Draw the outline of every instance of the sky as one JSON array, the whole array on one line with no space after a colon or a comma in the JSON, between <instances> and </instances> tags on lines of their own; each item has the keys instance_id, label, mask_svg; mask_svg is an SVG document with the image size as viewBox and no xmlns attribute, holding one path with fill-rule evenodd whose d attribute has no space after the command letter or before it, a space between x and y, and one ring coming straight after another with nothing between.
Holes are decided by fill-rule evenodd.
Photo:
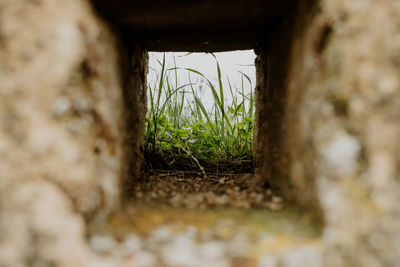
<instances>
[{"instance_id":1,"label":"sky","mask_svg":"<svg viewBox=\"0 0 400 267\"><path fill-rule=\"evenodd\" d=\"M222 74L224 90L227 102L231 100L227 78L227 75L233 87L241 88L241 75L239 71L243 72L251 78L252 82L252 90L254 90L255 82L255 70L254 61L256 56L253 50L246 50L242 51L237 51L214 53L219 63ZM202 73L218 88L218 78L216 62L213 56L208 53L193 53L189 54L184 52L176 53L169 52L165 53L166 59L166 65L170 68L174 67L173 58L175 55L176 64L178 68L189 68L194 69ZM149 52L149 66L148 83L151 89L153 88L156 80L156 72L151 69L157 69L160 73L160 65L157 60L162 61L164 53L154 52ZM188 80L188 72L181 69L178 73L178 79L182 85ZM203 92L203 100L206 104L211 103L212 95L209 91ZM192 82L197 82L195 88L201 88L201 82L198 75L191 73ZM247 84L246 88L251 88Z\"/></svg>"}]
</instances>

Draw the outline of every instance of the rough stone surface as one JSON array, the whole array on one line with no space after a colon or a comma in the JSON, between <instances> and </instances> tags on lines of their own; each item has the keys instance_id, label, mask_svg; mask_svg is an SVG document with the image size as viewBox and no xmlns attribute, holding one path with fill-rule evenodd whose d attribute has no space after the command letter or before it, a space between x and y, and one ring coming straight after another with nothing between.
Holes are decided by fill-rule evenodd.
<instances>
[{"instance_id":1,"label":"rough stone surface","mask_svg":"<svg viewBox=\"0 0 400 267\"><path fill-rule=\"evenodd\" d=\"M143 159L145 122L147 97L147 82L146 78L148 70L148 54L144 48L131 38L126 38L123 56L122 67L122 76L124 77L123 88L123 115L122 117L124 125L123 136L123 146L121 188L122 198L129 199L132 194L135 182L142 178Z\"/></svg>"},{"instance_id":2,"label":"rough stone surface","mask_svg":"<svg viewBox=\"0 0 400 267\"><path fill-rule=\"evenodd\" d=\"M303 44L315 36L310 32L318 12L318 4L307 1L292 10L291 14L273 31L269 37L268 42L263 44L255 51L258 55L256 59L257 83L255 91L256 95L255 131L254 136L255 173L259 180L258 186L263 186L264 181L274 189L280 191L289 201L294 201L308 209L319 210L315 180L315 170L313 163L316 157L311 141L303 137L303 131L310 131L307 124L303 129L299 115L303 104L303 96L306 86L303 82L304 77L309 75L308 70L303 67L305 60L303 55L309 44Z\"/></svg>"},{"instance_id":3,"label":"rough stone surface","mask_svg":"<svg viewBox=\"0 0 400 267\"><path fill-rule=\"evenodd\" d=\"M210 52L243 49L252 49L260 40L266 37L266 31L275 26L275 21L280 19L286 12L292 8L293 1L287 0L271 0L267 1L259 0L236 1L222 0L185 1L177 0L162 1L120 0L111 1L103 0L93 0L96 8L110 20L123 26L141 41L150 51L190 51L195 52L206 51ZM223 32L223 38L220 37Z\"/></svg>"},{"instance_id":4,"label":"rough stone surface","mask_svg":"<svg viewBox=\"0 0 400 267\"><path fill-rule=\"evenodd\" d=\"M0 244L0 262L2 266L18 267L27 266L94 266L114 266L111 260L99 257L92 252L87 245L84 235L85 223L82 216L75 211L71 201L56 185L40 180L30 180L21 182L13 182L13 185L1 190L2 199L1 208L2 212L0 226L1 239Z\"/></svg>"},{"instance_id":5,"label":"rough stone surface","mask_svg":"<svg viewBox=\"0 0 400 267\"><path fill-rule=\"evenodd\" d=\"M0 266L98 266L89 250L84 239L85 223L93 220L96 215L106 214L117 207L119 202L119 178L121 170L122 94L118 52L116 39L107 26L97 18L87 1L75 0L62 2L51 0L29 1L0 1L0 209Z\"/></svg>"},{"instance_id":6,"label":"rough stone surface","mask_svg":"<svg viewBox=\"0 0 400 267\"><path fill-rule=\"evenodd\" d=\"M305 62L304 67L310 66L310 75L306 81L306 90L300 119L308 123L318 160L315 165L317 183L321 205L325 215L326 227L323 236L325 242L330 246L327 255L329 265L370 266L398 266L400 251L400 233L399 214L400 208L397 204L400 198L399 182L400 160L400 124L400 78L397 74L400 66L398 62L400 56L399 51L400 3L396 1L321 1L322 15L317 21L322 29L327 25L331 27L333 32L327 41L325 48L314 50L314 61ZM343 153L349 154L346 173L344 168L332 168L332 162L322 156L325 150L344 142L339 140L350 142L340 153L343 158Z\"/></svg>"},{"instance_id":7,"label":"rough stone surface","mask_svg":"<svg viewBox=\"0 0 400 267\"><path fill-rule=\"evenodd\" d=\"M89 243L100 251L113 250L114 242L106 238L86 239L86 227L118 206L121 188L128 193L133 182L140 177L141 152L146 98L145 92L146 50L133 35L119 37L117 28L111 28L99 18L86 0L57 1L53 0L2 0L0 4L0 266L124 266L124 255L117 252L104 255L90 250ZM400 160L400 30L400 2L396 0L378 1L321 0L317 1L302 1L280 17L257 45L257 127L255 135L256 177L260 185L265 181L284 198L318 214L325 225L317 248L305 245L294 247L284 253L272 253L261 257L260 266L397 266L400 259L400 187L399 182ZM186 264L189 253L200 253L219 260L220 243L210 242L197 251L190 250L192 241L186 237L176 237L160 256L145 252L137 254L135 261L139 266L153 266L159 257L172 264ZM130 250L141 251L141 243L132 235L128 246ZM172 257L183 245L188 254ZM188 50L196 50L195 44L188 42Z\"/></svg>"},{"instance_id":8,"label":"rough stone surface","mask_svg":"<svg viewBox=\"0 0 400 267\"><path fill-rule=\"evenodd\" d=\"M289 21L284 22L276 35L271 36L271 42L260 52L259 67L265 69L266 75L258 83L267 89L259 88L267 105L260 108L259 120L268 116L273 117L260 122L259 134L258 139L265 152L261 154L259 172L272 186L281 190L285 196L309 208L316 207L325 223L322 240L326 248L323 266L396 266L399 260L400 248L399 202L399 158L400 78L397 74L399 67L399 24L400 4L396 1L346 1L320 0L313 9L300 6L294 24Z\"/></svg>"},{"instance_id":9,"label":"rough stone surface","mask_svg":"<svg viewBox=\"0 0 400 267\"><path fill-rule=\"evenodd\" d=\"M69 1L61 6L54 1L2 1L0 28L1 37L0 60L1 100L0 110L0 131L1 183L12 183L16 180L38 178L57 184L71 197L78 212L88 215L99 207L110 208L115 207L118 196L118 180L115 179L120 171L121 146L120 142L122 104L120 79L118 69L118 55L115 38L95 16L85 1Z\"/></svg>"}]
</instances>

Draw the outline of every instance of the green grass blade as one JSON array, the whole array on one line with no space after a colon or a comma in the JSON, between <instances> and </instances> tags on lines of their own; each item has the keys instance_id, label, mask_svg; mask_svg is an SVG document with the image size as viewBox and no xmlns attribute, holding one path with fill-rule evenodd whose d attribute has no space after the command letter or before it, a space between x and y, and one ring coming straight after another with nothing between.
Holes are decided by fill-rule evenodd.
<instances>
[{"instance_id":1,"label":"green grass blade","mask_svg":"<svg viewBox=\"0 0 400 267\"><path fill-rule=\"evenodd\" d=\"M253 120L254 118L254 94L251 90L250 94L250 98L249 109L248 117Z\"/></svg>"},{"instance_id":2,"label":"green grass blade","mask_svg":"<svg viewBox=\"0 0 400 267\"><path fill-rule=\"evenodd\" d=\"M187 84L183 85L172 91L172 93L167 97L162 106L160 110L159 114L163 114L165 107L168 103L168 102L173 95L181 89L189 85L190 84Z\"/></svg>"},{"instance_id":3,"label":"green grass blade","mask_svg":"<svg viewBox=\"0 0 400 267\"><path fill-rule=\"evenodd\" d=\"M194 96L194 98L196 102L196 103L200 108L203 113L204 116L214 132L215 133L216 133L215 128L211 126L213 125L211 120L210 119L206 109L199 98L196 96Z\"/></svg>"},{"instance_id":4,"label":"green grass blade","mask_svg":"<svg viewBox=\"0 0 400 267\"><path fill-rule=\"evenodd\" d=\"M245 77L248 81L250 85L251 88L252 86L252 82L250 77L243 72L241 71L238 72Z\"/></svg>"},{"instance_id":5,"label":"green grass blade","mask_svg":"<svg viewBox=\"0 0 400 267\"><path fill-rule=\"evenodd\" d=\"M156 107L157 109L158 110L160 103L162 92L164 82L165 68L165 52L163 55L163 59L162 63L160 62L162 68L161 71L159 83L158 92Z\"/></svg>"}]
</instances>

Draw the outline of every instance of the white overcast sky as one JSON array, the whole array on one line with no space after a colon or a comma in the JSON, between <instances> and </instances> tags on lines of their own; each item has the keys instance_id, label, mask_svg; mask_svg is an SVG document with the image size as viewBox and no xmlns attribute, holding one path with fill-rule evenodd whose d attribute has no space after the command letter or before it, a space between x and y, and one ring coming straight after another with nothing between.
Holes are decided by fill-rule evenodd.
<instances>
[{"instance_id":1,"label":"white overcast sky","mask_svg":"<svg viewBox=\"0 0 400 267\"><path fill-rule=\"evenodd\" d=\"M225 95L230 99L228 90L229 90L226 77L228 76L232 85L241 88L241 76L240 71L248 75L253 81L252 88L254 91L255 81L255 70L254 61L256 56L253 50L246 50L242 51L236 51L215 53L221 68L225 91ZM203 53L194 53L187 55L189 53L177 53L167 52L166 55L166 61L169 68L173 68L173 56L175 56L177 67L182 68L190 68L201 72L211 81L217 86L217 69L215 60L211 54ZM161 61L164 53L151 52L149 55L149 64L150 68L160 69L157 59ZM154 88L155 76L155 72L150 70L148 76L148 82L152 88ZM187 71L180 71L178 76L181 76L181 84L184 84L187 80ZM207 100L211 95L206 93L204 96ZM192 79L195 75L191 74Z\"/></svg>"},{"instance_id":2,"label":"white overcast sky","mask_svg":"<svg viewBox=\"0 0 400 267\"><path fill-rule=\"evenodd\" d=\"M242 71L252 78L255 82L255 69L254 65L255 55L253 50L247 50L243 51L236 51L215 53L223 73L224 81L227 74L232 82L235 83L240 82L240 75L237 71ZM170 53L166 53L166 58L167 64L171 67L173 67L172 55L175 55L176 62L178 67L195 69L203 73L206 77L212 81L217 80L217 74L215 60L210 54L204 53L194 53L184 56L186 53ZM164 53L151 52L149 55L149 66L154 67L158 64L156 60L157 57L161 61ZM149 75L149 83L153 77ZM149 74L152 75L150 70Z\"/></svg>"}]
</instances>

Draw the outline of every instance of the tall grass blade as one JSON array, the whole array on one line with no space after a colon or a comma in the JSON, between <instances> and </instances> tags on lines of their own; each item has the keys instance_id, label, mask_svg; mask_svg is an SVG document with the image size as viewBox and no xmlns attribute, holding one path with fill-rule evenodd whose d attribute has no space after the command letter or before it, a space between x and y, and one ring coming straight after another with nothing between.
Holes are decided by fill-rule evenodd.
<instances>
[{"instance_id":1,"label":"tall grass blade","mask_svg":"<svg viewBox=\"0 0 400 267\"><path fill-rule=\"evenodd\" d=\"M214 132L216 133L215 128L214 128L212 123L210 119L206 109L199 98L196 96L194 96L194 98L196 102L196 103L200 108L207 121L211 127Z\"/></svg>"}]
</instances>

